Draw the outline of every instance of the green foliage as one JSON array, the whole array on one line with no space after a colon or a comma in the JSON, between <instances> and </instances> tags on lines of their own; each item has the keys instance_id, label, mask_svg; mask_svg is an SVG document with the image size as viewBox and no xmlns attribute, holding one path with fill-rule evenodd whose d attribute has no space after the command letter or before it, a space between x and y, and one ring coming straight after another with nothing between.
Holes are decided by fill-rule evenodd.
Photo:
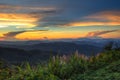
<instances>
[{"instance_id":1,"label":"green foliage","mask_svg":"<svg viewBox=\"0 0 120 80\"><path fill-rule=\"evenodd\" d=\"M83 55L79 55L77 52L73 55L65 56L59 57L61 56L56 56L52 58L50 58L49 62L44 65L41 65L33 66L28 63L23 64L20 66L15 66L5 67L4 62L0 61L0 80L120 80L120 51L116 50L111 50L109 51L105 51L105 52L100 54L96 56L87 57Z\"/></svg>"},{"instance_id":2,"label":"green foliage","mask_svg":"<svg viewBox=\"0 0 120 80\"><path fill-rule=\"evenodd\" d=\"M87 64L87 60L83 57L83 58L76 53L75 55L69 56L69 58L65 57L67 56L62 57L58 57L58 56L55 57L51 60L50 61L48 65L48 68L50 73L55 75L59 77L61 79L67 79L73 75L74 74L79 74L77 73L83 74L85 71L85 67L86 69L88 62Z\"/></svg>"},{"instance_id":3,"label":"green foliage","mask_svg":"<svg viewBox=\"0 0 120 80\"><path fill-rule=\"evenodd\" d=\"M115 62L114 62L103 68L98 69L98 70L92 71L90 70L89 72L85 72L87 73L80 75L82 74L78 74L71 77L71 80L120 80L120 60Z\"/></svg>"}]
</instances>

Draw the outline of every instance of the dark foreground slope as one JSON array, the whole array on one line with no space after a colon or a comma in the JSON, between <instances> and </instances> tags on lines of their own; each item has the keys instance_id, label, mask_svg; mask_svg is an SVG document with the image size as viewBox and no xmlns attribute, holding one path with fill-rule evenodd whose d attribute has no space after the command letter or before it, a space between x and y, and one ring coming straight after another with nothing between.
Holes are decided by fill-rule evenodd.
<instances>
[{"instance_id":1,"label":"dark foreground slope","mask_svg":"<svg viewBox=\"0 0 120 80\"><path fill-rule=\"evenodd\" d=\"M61 57L57 56L50 59L48 63L39 65L37 66L31 66L27 63L21 66L4 66L7 64L1 63L0 72L0 80L120 80L120 51L118 50L109 50L111 51L106 51L96 56L92 56L89 58L83 55L78 55L80 54L76 53L73 55L69 56L65 56Z\"/></svg>"},{"instance_id":2,"label":"dark foreground slope","mask_svg":"<svg viewBox=\"0 0 120 80\"><path fill-rule=\"evenodd\" d=\"M0 47L0 59L2 59L8 62L13 63L17 63L18 64L19 63L26 62L26 61L30 63L36 63L46 60L48 60L51 55L57 55L57 53L52 51L53 52L49 51L35 50L31 50L29 51L21 49L13 48Z\"/></svg>"}]
</instances>

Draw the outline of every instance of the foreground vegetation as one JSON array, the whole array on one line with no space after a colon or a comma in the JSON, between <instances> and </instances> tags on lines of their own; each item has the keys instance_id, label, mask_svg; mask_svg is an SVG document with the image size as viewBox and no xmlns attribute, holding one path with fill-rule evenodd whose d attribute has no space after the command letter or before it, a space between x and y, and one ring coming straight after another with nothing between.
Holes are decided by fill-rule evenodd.
<instances>
[{"instance_id":1,"label":"foreground vegetation","mask_svg":"<svg viewBox=\"0 0 120 80\"><path fill-rule=\"evenodd\" d=\"M35 66L31 66L27 63L20 65L22 66L17 66L6 64L5 63L1 61L0 64L0 80L120 80L120 51L118 50L108 50L110 51L106 51L100 54L95 56L87 57L83 55L79 55L77 52L73 55L69 56L65 56L59 57L61 56L56 56L50 59L48 63L44 64L42 64Z\"/></svg>"}]
</instances>

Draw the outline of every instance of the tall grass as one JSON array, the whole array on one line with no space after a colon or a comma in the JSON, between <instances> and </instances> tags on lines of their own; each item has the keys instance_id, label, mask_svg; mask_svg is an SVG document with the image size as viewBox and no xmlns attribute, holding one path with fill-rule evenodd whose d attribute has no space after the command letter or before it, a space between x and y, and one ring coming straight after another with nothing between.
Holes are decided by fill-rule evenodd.
<instances>
[{"instance_id":1,"label":"tall grass","mask_svg":"<svg viewBox=\"0 0 120 80\"><path fill-rule=\"evenodd\" d=\"M106 52L99 54L95 56L87 57L84 55L78 54L78 52L75 52L75 54L67 56L63 55L64 56L55 56L51 58L50 59L45 65L42 65L32 66L28 63L26 63L20 66L12 66L12 68L9 67L5 68L0 68L0 80L120 80L120 51L112 50L108 51L104 51ZM2 66L2 63L1 64Z\"/></svg>"}]
</instances>

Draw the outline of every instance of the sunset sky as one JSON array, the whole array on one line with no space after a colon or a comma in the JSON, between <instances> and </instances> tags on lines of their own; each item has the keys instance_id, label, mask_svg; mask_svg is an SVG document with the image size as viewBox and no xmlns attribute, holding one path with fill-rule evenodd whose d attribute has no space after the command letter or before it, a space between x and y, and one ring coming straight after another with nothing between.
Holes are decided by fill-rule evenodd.
<instances>
[{"instance_id":1,"label":"sunset sky","mask_svg":"<svg viewBox=\"0 0 120 80\"><path fill-rule=\"evenodd\" d=\"M96 37L103 38L120 38L120 0L0 0L0 41L4 41L8 40L12 41L21 40L38 40L55 39L82 38L92 38Z\"/></svg>"}]
</instances>

